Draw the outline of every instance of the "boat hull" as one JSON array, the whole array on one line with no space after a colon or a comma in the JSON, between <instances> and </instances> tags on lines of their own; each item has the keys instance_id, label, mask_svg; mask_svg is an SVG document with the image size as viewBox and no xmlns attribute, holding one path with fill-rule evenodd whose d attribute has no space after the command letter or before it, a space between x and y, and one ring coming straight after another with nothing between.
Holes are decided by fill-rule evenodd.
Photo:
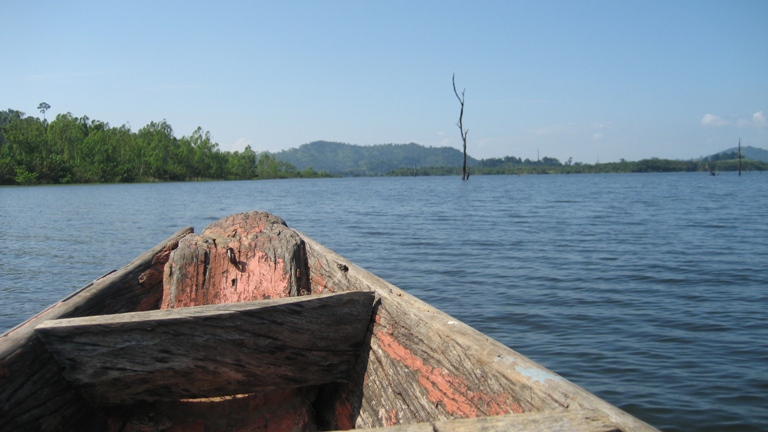
<instances>
[{"instance_id":1,"label":"boat hull","mask_svg":"<svg viewBox=\"0 0 768 432\"><path fill-rule=\"evenodd\" d=\"M258 211L234 215L217 222L198 235L183 229L115 273L109 274L0 337L0 423L10 430L229 430L340 430L397 426L398 430L489 430L530 429L535 425L551 425L548 430L656 430L531 360L365 270L298 231L289 228L281 219ZM53 356L40 336L50 320L306 296L313 298L348 292L374 293L369 317L364 321L361 346L346 377L267 388L254 385L235 394L182 399L175 395L163 400L129 399L118 405L98 402L65 377L66 364ZM311 319L303 330L310 334L317 331Z\"/></svg>"}]
</instances>

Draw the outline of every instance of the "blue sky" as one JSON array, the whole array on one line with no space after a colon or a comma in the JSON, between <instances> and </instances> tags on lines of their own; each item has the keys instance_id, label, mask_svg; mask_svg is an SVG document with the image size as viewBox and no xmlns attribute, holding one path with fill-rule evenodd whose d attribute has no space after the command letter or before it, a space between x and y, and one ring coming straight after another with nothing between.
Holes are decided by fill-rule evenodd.
<instances>
[{"instance_id":1,"label":"blue sky","mask_svg":"<svg viewBox=\"0 0 768 432\"><path fill-rule=\"evenodd\" d=\"M483 1L290 1L198 2L194 1L55 2L3 0L0 34L4 47L0 60L0 109L13 108L38 117L37 104L49 102L48 120L67 112L137 129L152 121L168 120L178 138L202 126L224 150L241 150L247 145L258 151L278 151L320 139L366 145L414 142L429 146L462 147L457 122L460 108L450 85L454 72L458 87L466 89L465 127L469 129L468 153L477 158L512 156L535 159L539 155L590 163L654 157L688 159L716 152L738 144L768 148L768 1Z\"/></svg>"}]
</instances>

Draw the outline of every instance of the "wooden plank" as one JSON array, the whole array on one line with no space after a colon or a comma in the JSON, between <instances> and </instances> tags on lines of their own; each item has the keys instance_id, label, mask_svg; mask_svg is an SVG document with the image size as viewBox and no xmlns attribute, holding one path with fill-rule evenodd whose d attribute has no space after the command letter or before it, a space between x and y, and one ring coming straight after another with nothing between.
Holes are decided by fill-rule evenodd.
<instances>
[{"instance_id":1,"label":"wooden plank","mask_svg":"<svg viewBox=\"0 0 768 432\"><path fill-rule=\"evenodd\" d=\"M398 425L386 427L382 427L363 429L355 429L359 431L378 432L436 432L434 424L430 423L418 423L416 424L402 425ZM341 430L331 431L334 432L341 432Z\"/></svg>"},{"instance_id":2,"label":"wooden plank","mask_svg":"<svg viewBox=\"0 0 768 432\"><path fill-rule=\"evenodd\" d=\"M234 395L272 387L286 388L347 381L365 340L375 295L370 292L352 292L333 295L295 297L242 303L226 304L49 321L38 326L36 330L63 368L65 377L92 403L110 405Z\"/></svg>"},{"instance_id":3,"label":"wooden plank","mask_svg":"<svg viewBox=\"0 0 768 432\"><path fill-rule=\"evenodd\" d=\"M441 421L462 418L479 418L567 409L588 409L602 412L623 431L654 431L653 427L604 401L546 368L359 267L303 234L306 245L312 292L375 291L378 299L375 318L370 334L370 350L363 353L356 366L355 379L348 383L325 387L318 399L318 419L332 429L368 428Z\"/></svg>"},{"instance_id":4,"label":"wooden plank","mask_svg":"<svg viewBox=\"0 0 768 432\"><path fill-rule=\"evenodd\" d=\"M461 419L435 423L435 432L503 432L514 431L537 432L617 432L621 430L605 414L594 410L556 410L554 411L507 415L469 419Z\"/></svg>"},{"instance_id":5,"label":"wooden plank","mask_svg":"<svg viewBox=\"0 0 768 432\"><path fill-rule=\"evenodd\" d=\"M507 432L511 431L524 432L616 432L621 431L607 415L594 410L563 410L483 417L407 425L401 425L379 428L365 429L372 432Z\"/></svg>"},{"instance_id":6,"label":"wooden plank","mask_svg":"<svg viewBox=\"0 0 768 432\"><path fill-rule=\"evenodd\" d=\"M110 273L79 290L75 296L68 296L0 337L0 426L0 430L25 430L48 431L77 430L103 430L104 420L101 411L93 408L74 390L61 374L60 367L34 332L35 327L46 320L89 315L107 314L156 308L162 296L162 281L163 269L171 251L177 247L179 240L193 231L188 226L147 251L118 271Z\"/></svg>"}]
</instances>

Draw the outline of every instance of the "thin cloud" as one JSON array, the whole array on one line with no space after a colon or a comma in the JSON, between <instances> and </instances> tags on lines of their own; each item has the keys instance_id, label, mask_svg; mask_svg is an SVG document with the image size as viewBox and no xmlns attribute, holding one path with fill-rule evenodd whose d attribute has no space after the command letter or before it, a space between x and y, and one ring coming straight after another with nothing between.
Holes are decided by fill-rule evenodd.
<instances>
[{"instance_id":1,"label":"thin cloud","mask_svg":"<svg viewBox=\"0 0 768 432\"><path fill-rule=\"evenodd\" d=\"M736 124L740 127L749 127L762 128L768 126L768 121L764 115L763 111L758 111L752 115L751 119L747 119L743 118L737 120Z\"/></svg>"},{"instance_id":2,"label":"thin cloud","mask_svg":"<svg viewBox=\"0 0 768 432\"><path fill-rule=\"evenodd\" d=\"M759 111L755 113L754 113L752 118L752 122L754 126L760 128L764 127L768 125L768 121L765 117L763 111Z\"/></svg>"},{"instance_id":3,"label":"thin cloud","mask_svg":"<svg viewBox=\"0 0 768 432\"><path fill-rule=\"evenodd\" d=\"M730 122L718 116L711 114L705 114L700 122L704 126L714 126L716 127L729 125Z\"/></svg>"}]
</instances>

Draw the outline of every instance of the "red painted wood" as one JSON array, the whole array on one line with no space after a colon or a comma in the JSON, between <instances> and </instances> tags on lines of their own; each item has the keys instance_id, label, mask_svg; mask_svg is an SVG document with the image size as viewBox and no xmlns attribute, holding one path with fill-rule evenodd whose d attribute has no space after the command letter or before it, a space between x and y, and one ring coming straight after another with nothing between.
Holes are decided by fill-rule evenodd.
<instances>
[{"instance_id":1,"label":"red painted wood","mask_svg":"<svg viewBox=\"0 0 768 432\"><path fill-rule=\"evenodd\" d=\"M240 302L300 295L309 293L303 240L296 232L288 228L281 218L262 212L251 212L234 215L213 223L199 235L190 235L181 240L177 249L172 253L164 274L164 289L161 308L168 308Z\"/></svg>"}]
</instances>

